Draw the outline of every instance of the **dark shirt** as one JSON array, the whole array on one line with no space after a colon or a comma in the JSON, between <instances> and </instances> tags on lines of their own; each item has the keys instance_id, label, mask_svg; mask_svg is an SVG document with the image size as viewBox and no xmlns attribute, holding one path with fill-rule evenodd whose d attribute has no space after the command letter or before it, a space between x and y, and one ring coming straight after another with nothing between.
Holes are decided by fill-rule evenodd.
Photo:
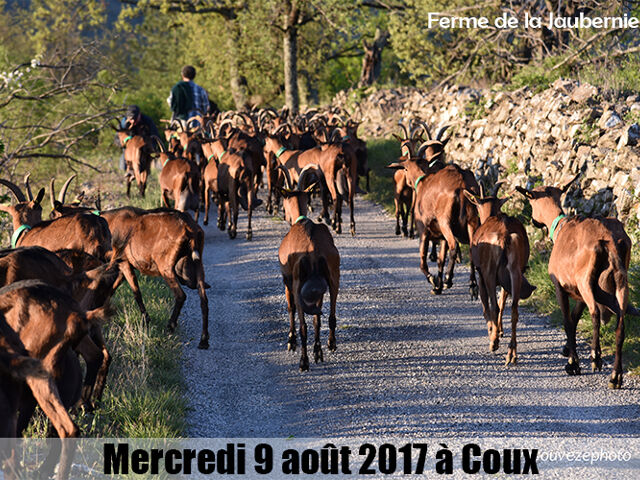
<instances>
[{"instance_id":1,"label":"dark shirt","mask_svg":"<svg viewBox=\"0 0 640 480\"><path fill-rule=\"evenodd\" d=\"M171 90L170 105L172 111L175 118L187 120L189 116L189 112L194 109L194 99L193 90L189 82L181 81L174 85Z\"/></svg>"}]
</instances>

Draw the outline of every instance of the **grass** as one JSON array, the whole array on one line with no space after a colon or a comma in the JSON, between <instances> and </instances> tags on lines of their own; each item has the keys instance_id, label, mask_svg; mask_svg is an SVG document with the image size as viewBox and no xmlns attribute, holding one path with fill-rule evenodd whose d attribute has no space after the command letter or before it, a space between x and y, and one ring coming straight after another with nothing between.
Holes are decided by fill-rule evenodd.
<instances>
[{"instance_id":1,"label":"grass","mask_svg":"<svg viewBox=\"0 0 640 480\"><path fill-rule=\"evenodd\" d=\"M393 170L385 168L388 164L396 161L401 154L398 142L393 139L374 139L367 142L368 160L369 168L371 169L370 178L370 192L366 196L367 199L381 205L390 213L394 213L394 197Z\"/></svg>"},{"instance_id":2,"label":"grass","mask_svg":"<svg viewBox=\"0 0 640 480\"><path fill-rule=\"evenodd\" d=\"M102 401L96 411L90 414L82 411L75 412L73 416L81 429L83 436L95 437L161 438L182 436L185 431L186 403L181 368L181 342L177 335L167 333L165 327L175 299L162 279L139 276L139 283L146 308L151 318L149 327L143 326L140 313L129 286L125 283L117 291L112 301L116 314L104 328L105 337L112 360ZM78 175L80 179L99 185L104 209L125 205L132 205L144 208L160 207L157 173L152 169L145 199L139 196L136 188L132 188L132 197L128 200L125 195L126 185L122 180L123 175L111 161L104 161L100 164L104 172L97 174L82 170ZM39 413L27 432L27 436L42 437L47 433L43 414ZM46 183L42 177L47 172L33 164L31 184L40 186ZM56 170L56 176L61 179L70 175L69 169ZM45 199L43 203L46 211L49 202ZM74 194L75 186L70 189L70 194ZM42 218L49 216L47 210Z\"/></svg>"}]
</instances>

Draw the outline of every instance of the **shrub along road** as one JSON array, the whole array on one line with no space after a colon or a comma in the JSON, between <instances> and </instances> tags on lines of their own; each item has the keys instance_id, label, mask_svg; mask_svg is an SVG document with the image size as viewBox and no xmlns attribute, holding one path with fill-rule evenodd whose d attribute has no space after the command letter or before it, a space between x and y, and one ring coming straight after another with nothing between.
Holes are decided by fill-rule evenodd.
<instances>
[{"instance_id":1,"label":"shrub along road","mask_svg":"<svg viewBox=\"0 0 640 480\"><path fill-rule=\"evenodd\" d=\"M606 389L613 357L605 356L603 371L592 374L588 358L589 346L582 341L579 346L583 375L569 378L564 371L566 359L560 355L565 333L549 325L547 320L522 309L518 329L518 366L503 366L510 332L510 300L505 318L505 335L496 354L488 352L488 340L480 302L468 299L468 269L457 265L453 288L438 297L432 295L418 266L418 242L393 236L394 221L375 204L359 199L356 207L357 237L346 234L335 237L342 261L337 313L337 352L327 350L328 293L325 298L322 338L325 363L311 364L309 373L298 372L299 351L286 352L288 317L276 250L289 225L267 217L262 209L254 217L254 241L244 241L246 221L241 215L237 240L232 241L212 224L206 227L205 268L209 284L211 350L196 350L201 314L197 294L190 291L179 323L184 340L183 363L189 407L187 436L220 437L298 437L375 435L448 436L636 436L640 435L639 380L626 375L621 392ZM312 317L308 317L310 354L313 340Z\"/></svg>"}]
</instances>

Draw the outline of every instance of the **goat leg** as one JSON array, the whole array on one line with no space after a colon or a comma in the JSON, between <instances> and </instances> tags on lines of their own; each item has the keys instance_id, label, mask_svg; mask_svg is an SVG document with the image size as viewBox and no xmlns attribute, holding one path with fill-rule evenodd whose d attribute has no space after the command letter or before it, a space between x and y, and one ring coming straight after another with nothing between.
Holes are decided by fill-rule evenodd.
<instances>
[{"instance_id":1,"label":"goat leg","mask_svg":"<svg viewBox=\"0 0 640 480\"><path fill-rule=\"evenodd\" d=\"M205 210L203 222L204 226L208 225L209 214L210 204L211 199L210 198L211 192L210 194L210 189L208 185L207 184L204 188L204 206Z\"/></svg>"},{"instance_id":2,"label":"goat leg","mask_svg":"<svg viewBox=\"0 0 640 480\"><path fill-rule=\"evenodd\" d=\"M436 281L429 271L427 260L427 253L428 249L429 237L425 229L420 235L420 245L419 249L420 267L421 270L424 274L433 287L436 288Z\"/></svg>"},{"instance_id":3,"label":"goat leg","mask_svg":"<svg viewBox=\"0 0 640 480\"><path fill-rule=\"evenodd\" d=\"M197 278L198 292L200 300L202 319L202 327L201 338L198 347L200 349L209 349L209 337L208 326L209 314L208 299L206 293L206 285L203 265L201 260L197 260L196 266L197 272Z\"/></svg>"},{"instance_id":4,"label":"goat leg","mask_svg":"<svg viewBox=\"0 0 640 480\"><path fill-rule=\"evenodd\" d=\"M307 350L307 327L304 312L300 303L296 301L299 318L300 326L301 354L299 366L301 372L308 371L309 369L309 362Z\"/></svg>"},{"instance_id":5,"label":"goat leg","mask_svg":"<svg viewBox=\"0 0 640 480\"><path fill-rule=\"evenodd\" d=\"M296 306L295 301L292 290L289 286L285 285L285 291L289 316L290 323L290 327L288 335L287 350L295 352L297 343L296 339L295 322Z\"/></svg>"},{"instance_id":6,"label":"goat leg","mask_svg":"<svg viewBox=\"0 0 640 480\"><path fill-rule=\"evenodd\" d=\"M144 326L148 326L150 322L149 316L144 305L139 286L136 276L130 263L126 261L122 261L120 265L121 272L122 272L127 282L131 288L136 302L138 306L141 313L142 318Z\"/></svg>"},{"instance_id":7,"label":"goat leg","mask_svg":"<svg viewBox=\"0 0 640 480\"><path fill-rule=\"evenodd\" d=\"M174 295L175 301L171 316L168 322L167 327L170 332L173 332L177 326L177 320L183 305L186 299L186 295L180 286L179 282L174 273L166 274L165 271L164 279Z\"/></svg>"},{"instance_id":8,"label":"goat leg","mask_svg":"<svg viewBox=\"0 0 640 480\"><path fill-rule=\"evenodd\" d=\"M620 312L617 316L616 341L616 350L613 371L608 386L612 389L620 389L623 382L622 359L622 348L625 336L624 327L624 313Z\"/></svg>"},{"instance_id":9,"label":"goat leg","mask_svg":"<svg viewBox=\"0 0 640 480\"><path fill-rule=\"evenodd\" d=\"M252 184L248 191L248 201L247 220L248 224L246 238L248 241L252 241L252 216L253 206L255 194L255 184Z\"/></svg>"},{"instance_id":10,"label":"goat leg","mask_svg":"<svg viewBox=\"0 0 640 480\"><path fill-rule=\"evenodd\" d=\"M500 337L504 337L503 324L503 317L506 305L506 301L508 296L508 294L504 288L501 288L501 291L498 306L498 317L497 322L498 330L498 334ZM481 277L479 269L478 270L478 279ZM478 280L478 285L480 283Z\"/></svg>"},{"instance_id":11,"label":"goat leg","mask_svg":"<svg viewBox=\"0 0 640 480\"><path fill-rule=\"evenodd\" d=\"M458 242L455 242L455 248L450 250L450 255L449 259L447 272L444 279L444 283L443 288L447 289L451 288L453 284L453 279L455 264L455 260L459 254L460 248Z\"/></svg>"},{"instance_id":12,"label":"goat leg","mask_svg":"<svg viewBox=\"0 0 640 480\"><path fill-rule=\"evenodd\" d=\"M101 329L97 327L94 327L91 332L91 337L95 344L101 348L103 361L97 376L93 392L94 402L96 403L101 400L110 364L112 360L110 355L107 349Z\"/></svg>"},{"instance_id":13,"label":"goat leg","mask_svg":"<svg viewBox=\"0 0 640 480\"><path fill-rule=\"evenodd\" d=\"M336 308L337 298L339 287L339 282L338 278L333 277L329 282L330 290L330 314L328 319L329 333L328 345L329 351L333 352L337 350L335 333L336 327Z\"/></svg>"},{"instance_id":14,"label":"goat leg","mask_svg":"<svg viewBox=\"0 0 640 480\"><path fill-rule=\"evenodd\" d=\"M400 235L401 231L400 226L400 221L401 211L400 200L397 194L394 199L396 224L395 235ZM404 214L402 214L403 220L403 225L405 229L406 227L406 222L404 216Z\"/></svg>"},{"instance_id":15,"label":"goat leg","mask_svg":"<svg viewBox=\"0 0 640 480\"><path fill-rule=\"evenodd\" d=\"M505 359L505 365L514 364L512 365L517 365L517 342L516 335L517 325L519 317L518 306L520 295L522 280L522 274L517 270L517 266L512 264L511 269L512 306L511 313L511 337L507 355ZM502 316L504 308L502 301L503 295L506 300L506 294L504 290L501 293L501 300L500 309L503 311L498 313L501 318Z\"/></svg>"},{"instance_id":16,"label":"goat leg","mask_svg":"<svg viewBox=\"0 0 640 480\"><path fill-rule=\"evenodd\" d=\"M555 277L550 278L555 286L557 300L563 316L565 333L567 338L568 362L565 368L568 375L579 375L580 373L579 359L576 352L576 331L577 323L572 320L569 309L569 304L568 295L562 288Z\"/></svg>"},{"instance_id":17,"label":"goat leg","mask_svg":"<svg viewBox=\"0 0 640 480\"><path fill-rule=\"evenodd\" d=\"M97 377L103 363L103 358L101 349L93 342L89 335L86 335L77 346L75 350L84 360L86 364L86 371L81 394L81 405L88 411L93 411L94 407L91 401L92 394L95 386Z\"/></svg>"},{"instance_id":18,"label":"goat leg","mask_svg":"<svg viewBox=\"0 0 640 480\"><path fill-rule=\"evenodd\" d=\"M314 335L315 333L314 342L314 362L316 363L320 362L324 362L323 353L320 339L321 315L314 315Z\"/></svg>"},{"instance_id":19,"label":"goat leg","mask_svg":"<svg viewBox=\"0 0 640 480\"><path fill-rule=\"evenodd\" d=\"M592 336L591 353L590 357L591 361L592 372L598 371L602 371L602 363L601 354L600 337L601 315L600 308L596 308L595 314L592 317Z\"/></svg>"}]
</instances>

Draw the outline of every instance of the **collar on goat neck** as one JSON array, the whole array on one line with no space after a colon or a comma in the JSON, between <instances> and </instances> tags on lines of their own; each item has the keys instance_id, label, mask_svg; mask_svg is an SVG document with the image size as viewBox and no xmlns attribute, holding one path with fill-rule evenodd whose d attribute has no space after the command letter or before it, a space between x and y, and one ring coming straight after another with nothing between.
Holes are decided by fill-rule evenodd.
<instances>
[{"instance_id":1,"label":"collar on goat neck","mask_svg":"<svg viewBox=\"0 0 640 480\"><path fill-rule=\"evenodd\" d=\"M92 210L90 213L97 216L100 216L101 214L100 210L96 209L97 210Z\"/></svg>"},{"instance_id":2,"label":"collar on goat neck","mask_svg":"<svg viewBox=\"0 0 640 480\"><path fill-rule=\"evenodd\" d=\"M218 161L222 161L221 160L223 157L227 152L227 150L223 150L218 156Z\"/></svg>"},{"instance_id":3,"label":"collar on goat neck","mask_svg":"<svg viewBox=\"0 0 640 480\"><path fill-rule=\"evenodd\" d=\"M283 146L281 146L275 154L275 157L278 158L286 151L286 148Z\"/></svg>"},{"instance_id":4,"label":"collar on goat neck","mask_svg":"<svg viewBox=\"0 0 640 480\"><path fill-rule=\"evenodd\" d=\"M163 169L166 165L171 159L172 158L168 157L167 158L164 162L162 166Z\"/></svg>"},{"instance_id":5,"label":"collar on goat neck","mask_svg":"<svg viewBox=\"0 0 640 480\"><path fill-rule=\"evenodd\" d=\"M556 231L560 222L567 216L563 214L559 214L553 221L549 230L549 237L553 242L554 240L554 234L557 233Z\"/></svg>"},{"instance_id":6,"label":"collar on goat neck","mask_svg":"<svg viewBox=\"0 0 640 480\"><path fill-rule=\"evenodd\" d=\"M24 224L22 224L16 229L11 238L11 247L15 249L19 240L19 239L23 233L31 229L31 226Z\"/></svg>"},{"instance_id":7,"label":"collar on goat neck","mask_svg":"<svg viewBox=\"0 0 640 480\"><path fill-rule=\"evenodd\" d=\"M134 137L131 135L129 135L123 139L122 143L122 147L124 148L128 142L128 141L132 139Z\"/></svg>"},{"instance_id":8,"label":"collar on goat neck","mask_svg":"<svg viewBox=\"0 0 640 480\"><path fill-rule=\"evenodd\" d=\"M417 180L416 180L414 185L414 189L417 190L418 186L418 184L427 176L424 174L420 176L419 176Z\"/></svg>"},{"instance_id":9,"label":"collar on goat neck","mask_svg":"<svg viewBox=\"0 0 640 480\"><path fill-rule=\"evenodd\" d=\"M293 225L297 224L299 222L308 218L304 215L300 215L293 223Z\"/></svg>"}]
</instances>

